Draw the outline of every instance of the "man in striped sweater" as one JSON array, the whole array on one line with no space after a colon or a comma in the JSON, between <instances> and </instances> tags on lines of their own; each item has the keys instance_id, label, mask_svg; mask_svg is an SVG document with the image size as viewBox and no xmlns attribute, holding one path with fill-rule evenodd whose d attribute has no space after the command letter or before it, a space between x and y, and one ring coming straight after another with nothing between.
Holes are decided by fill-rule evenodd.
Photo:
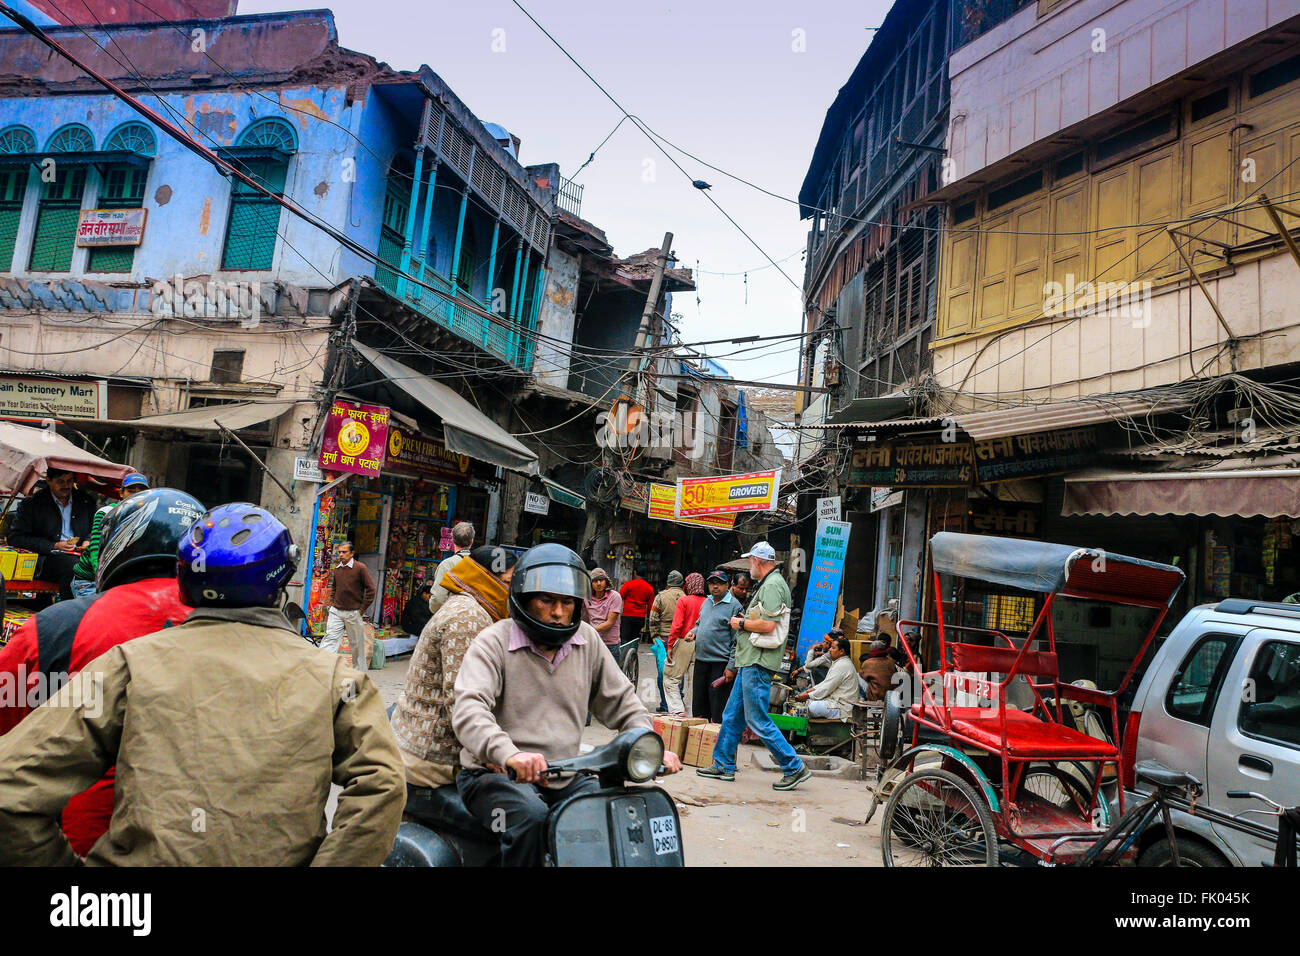
<instances>
[{"instance_id":1,"label":"man in striped sweater","mask_svg":"<svg viewBox=\"0 0 1300 956\"><path fill-rule=\"evenodd\" d=\"M123 479L121 500L107 504L97 509L93 518L89 547L84 550L74 568L71 589L75 597L93 596L96 592L96 583L100 546L100 529L107 514L122 501L149 488L148 480L141 473L131 473Z\"/></svg>"}]
</instances>

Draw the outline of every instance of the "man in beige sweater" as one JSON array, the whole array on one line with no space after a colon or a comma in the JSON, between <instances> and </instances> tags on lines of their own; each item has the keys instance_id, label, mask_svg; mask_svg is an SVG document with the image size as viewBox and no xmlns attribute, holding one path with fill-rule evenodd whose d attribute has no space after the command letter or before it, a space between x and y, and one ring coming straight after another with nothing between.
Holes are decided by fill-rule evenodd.
<instances>
[{"instance_id":1,"label":"man in beige sweater","mask_svg":"<svg viewBox=\"0 0 1300 956\"><path fill-rule=\"evenodd\" d=\"M580 604L590 593L590 579L579 556L560 544L544 544L529 550L516 565L508 599L510 618L487 626L471 644L456 679L452 726L463 747L457 788L471 814L500 837L503 865L532 866L542 863L545 821L550 808L561 798L600 786L592 777L577 776L566 786L548 786L544 776L549 761L578 755L587 712L617 731L651 726L652 720L627 677L618 669L593 627L581 621ZM663 762L670 773L682 769L678 756L668 751ZM504 773L507 769L515 772L514 782Z\"/></svg>"}]
</instances>

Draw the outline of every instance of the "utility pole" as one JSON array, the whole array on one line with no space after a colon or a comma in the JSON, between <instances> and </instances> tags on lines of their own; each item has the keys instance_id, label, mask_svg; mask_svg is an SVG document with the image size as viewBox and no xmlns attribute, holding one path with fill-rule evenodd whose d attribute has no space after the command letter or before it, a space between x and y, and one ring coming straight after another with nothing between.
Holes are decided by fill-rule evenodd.
<instances>
[{"instance_id":1,"label":"utility pole","mask_svg":"<svg viewBox=\"0 0 1300 956\"><path fill-rule=\"evenodd\" d=\"M641 354L655 341L655 332L657 324L657 307L664 275L671 250L673 236L672 232L666 232L647 297L633 349L633 355L630 361L629 369L635 376L641 371L644 360ZM644 414L649 414L650 396L652 389L645 389ZM640 392L641 382L638 375L635 388Z\"/></svg>"}]
</instances>

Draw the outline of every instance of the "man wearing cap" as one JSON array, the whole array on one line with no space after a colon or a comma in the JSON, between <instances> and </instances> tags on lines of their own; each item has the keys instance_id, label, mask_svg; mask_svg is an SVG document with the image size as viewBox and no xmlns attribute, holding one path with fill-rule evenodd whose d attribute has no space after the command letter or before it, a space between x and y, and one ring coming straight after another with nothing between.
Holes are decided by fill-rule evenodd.
<instances>
[{"instance_id":1,"label":"man wearing cap","mask_svg":"<svg viewBox=\"0 0 1300 956\"><path fill-rule=\"evenodd\" d=\"M735 676L735 649L736 635L731 626L731 618L741 612L741 604L730 592L727 572L716 570L707 575L708 596L701 606L696 626L688 638L694 640L696 665L692 693L692 715L717 723L721 722L730 690L729 682L722 680L717 687L712 686L728 675Z\"/></svg>"},{"instance_id":2,"label":"man wearing cap","mask_svg":"<svg viewBox=\"0 0 1300 956\"><path fill-rule=\"evenodd\" d=\"M89 544L74 567L71 585L71 590L76 597L93 596L96 592L96 583L100 546L100 533L103 520L112 509L131 496L149 488L148 480L143 474L133 473L123 478L121 499L102 506L96 510L92 522Z\"/></svg>"},{"instance_id":3,"label":"man wearing cap","mask_svg":"<svg viewBox=\"0 0 1300 956\"><path fill-rule=\"evenodd\" d=\"M792 599L789 587L776 569L776 552L767 541L757 542L743 557L749 558L751 577L757 584L744 616L734 615L729 623L737 631L735 657L737 676L726 706L714 751L713 766L697 770L698 776L734 782L736 766L735 759L742 731L746 725L768 748L781 767L784 776L773 784L775 790L792 790L811 778L811 773L775 725L769 713L772 677L781 666L788 629Z\"/></svg>"},{"instance_id":4,"label":"man wearing cap","mask_svg":"<svg viewBox=\"0 0 1300 956\"><path fill-rule=\"evenodd\" d=\"M94 498L86 492L76 489L72 473L49 467L46 476L46 487L27 498L17 507L8 538L9 545L35 552L39 555L35 578L59 584L61 598L72 599L71 580L79 556L75 553L79 545L89 544L95 506Z\"/></svg>"}]
</instances>

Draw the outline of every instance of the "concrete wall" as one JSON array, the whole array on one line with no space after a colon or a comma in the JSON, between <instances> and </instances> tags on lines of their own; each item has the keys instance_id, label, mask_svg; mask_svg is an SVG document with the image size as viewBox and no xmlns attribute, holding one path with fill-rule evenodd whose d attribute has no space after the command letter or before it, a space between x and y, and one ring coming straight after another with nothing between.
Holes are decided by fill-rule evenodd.
<instances>
[{"instance_id":1,"label":"concrete wall","mask_svg":"<svg viewBox=\"0 0 1300 956\"><path fill-rule=\"evenodd\" d=\"M579 260L553 247L549 257L549 273L546 290L540 306L538 321L538 333L566 342L572 342L579 282ZM539 382L559 387L566 387L568 383L570 359L570 349L539 338L535 353L535 377Z\"/></svg>"},{"instance_id":2,"label":"concrete wall","mask_svg":"<svg viewBox=\"0 0 1300 956\"><path fill-rule=\"evenodd\" d=\"M949 150L957 180L977 173L984 167L1107 109L1251 37L1300 14L1300 0L1076 0L1039 19L1038 4L1032 4L975 41L954 52L950 59L951 92Z\"/></svg>"}]
</instances>

